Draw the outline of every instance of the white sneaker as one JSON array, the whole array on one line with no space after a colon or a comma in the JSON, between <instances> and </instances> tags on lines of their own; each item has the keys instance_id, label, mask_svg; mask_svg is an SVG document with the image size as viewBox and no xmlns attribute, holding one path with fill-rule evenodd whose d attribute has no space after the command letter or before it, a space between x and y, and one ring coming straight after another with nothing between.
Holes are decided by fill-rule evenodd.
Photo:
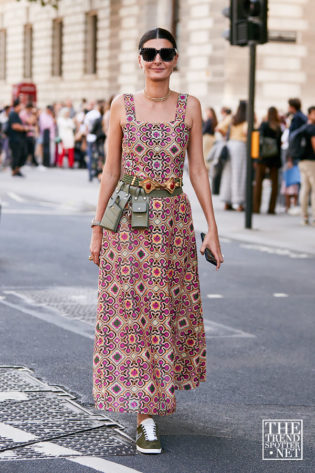
<instances>
[{"instance_id":1,"label":"white sneaker","mask_svg":"<svg viewBox=\"0 0 315 473\"><path fill-rule=\"evenodd\" d=\"M143 453L161 453L162 450L159 437L158 428L155 422L152 418L148 418L143 420L137 428L136 445L137 450Z\"/></svg>"}]
</instances>

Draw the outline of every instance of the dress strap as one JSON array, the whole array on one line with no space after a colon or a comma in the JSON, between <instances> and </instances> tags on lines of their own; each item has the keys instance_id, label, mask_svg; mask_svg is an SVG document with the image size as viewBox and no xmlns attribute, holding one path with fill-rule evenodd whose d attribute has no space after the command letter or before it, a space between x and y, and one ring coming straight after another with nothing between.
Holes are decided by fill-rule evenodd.
<instances>
[{"instance_id":1,"label":"dress strap","mask_svg":"<svg viewBox=\"0 0 315 473\"><path fill-rule=\"evenodd\" d=\"M179 94L178 97L176 109L175 121L185 121L186 109L188 94Z\"/></svg>"},{"instance_id":2,"label":"dress strap","mask_svg":"<svg viewBox=\"0 0 315 473\"><path fill-rule=\"evenodd\" d=\"M136 120L135 111L134 98L133 94L129 93L130 94L123 94L124 98L124 102L126 114L126 121L128 122Z\"/></svg>"}]
</instances>

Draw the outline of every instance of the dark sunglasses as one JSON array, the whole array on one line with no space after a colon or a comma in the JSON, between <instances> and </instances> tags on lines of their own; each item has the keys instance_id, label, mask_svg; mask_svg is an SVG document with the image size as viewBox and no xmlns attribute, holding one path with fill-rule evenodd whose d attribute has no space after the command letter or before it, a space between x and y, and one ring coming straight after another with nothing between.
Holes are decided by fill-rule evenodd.
<instances>
[{"instance_id":1,"label":"dark sunglasses","mask_svg":"<svg viewBox=\"0 0 315 473\"><path fill-rule=\"evenodd\" d=\"M141 48L139 52L140 55L142 55L144 61L148 62L152 62L155 58L158 53L159 53L161 60L165 62L169 62L172 61L177 53L177 50L174 48L162 48L158 50L154 48Z\"/></svg>"}]
</instances>

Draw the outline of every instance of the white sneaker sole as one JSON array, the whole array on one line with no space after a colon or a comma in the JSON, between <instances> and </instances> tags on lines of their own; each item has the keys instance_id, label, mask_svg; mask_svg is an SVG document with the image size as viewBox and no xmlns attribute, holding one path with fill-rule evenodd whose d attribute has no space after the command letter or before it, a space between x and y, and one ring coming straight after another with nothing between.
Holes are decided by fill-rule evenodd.
<instances>
[{"instance_id":1,"label":"white sneaker sole","mask_svg":"<svg viewBox=\"0 0 315 473\"><path fill-rule=\"evenodd\" d=\"M142 453L156 453L154 454L160 453L162 452L162 448L160 449L146 449L142 448L137 445L136 448L136 449Z\"/></svg>"}]
</instances>

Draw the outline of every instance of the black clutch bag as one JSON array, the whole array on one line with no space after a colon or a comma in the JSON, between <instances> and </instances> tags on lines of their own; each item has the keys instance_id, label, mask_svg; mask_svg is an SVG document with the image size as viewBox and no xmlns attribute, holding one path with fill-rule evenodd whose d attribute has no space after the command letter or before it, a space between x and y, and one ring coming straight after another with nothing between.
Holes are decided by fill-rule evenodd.
<instances>
[{"instance_id":1,"label":"black clutch bag","mask_svg":"<svg viewBox=\"0 0 315 473\"><path fill-rule=\"evenodd\" d=\"M216 266L217 266L217 261L214 256L212 252L211 252L209 248L206 248L204 254L207 261ZM200 233L202 242L203 242L205 235L206 234L202 232Z\"/></svg>"}]
</instances>

